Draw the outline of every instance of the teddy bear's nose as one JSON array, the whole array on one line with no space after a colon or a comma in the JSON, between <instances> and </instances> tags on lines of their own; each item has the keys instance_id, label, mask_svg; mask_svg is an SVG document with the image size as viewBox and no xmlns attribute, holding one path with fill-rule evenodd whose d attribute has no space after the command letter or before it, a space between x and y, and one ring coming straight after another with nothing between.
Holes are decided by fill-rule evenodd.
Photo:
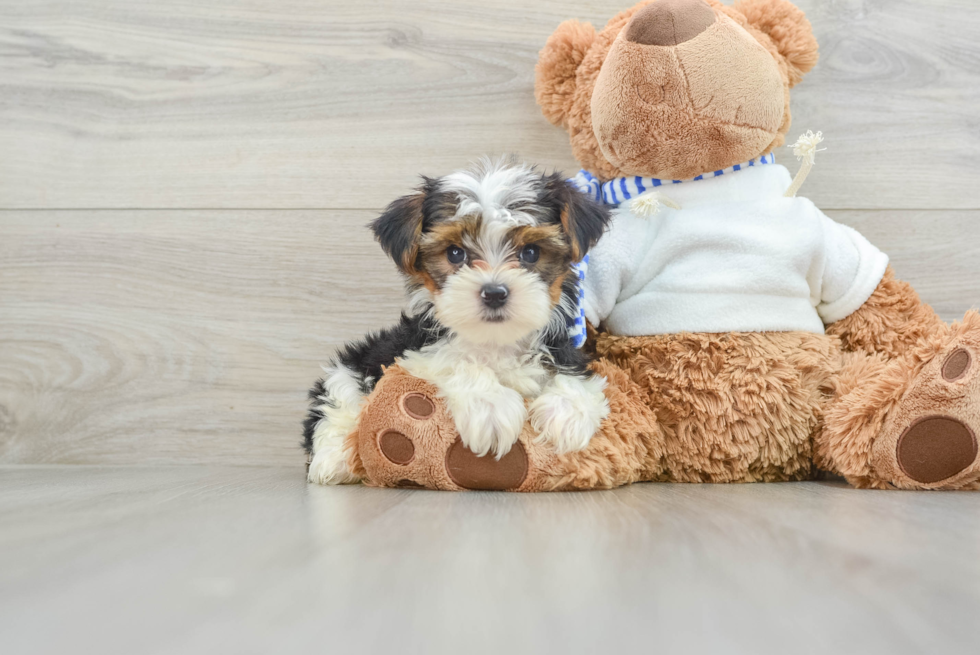
<instances>
[{"instance_id":1,"label":"teddy bear's nose","mask_svg":"<svg viewBox=\"0 0 980 655\"><path fill-rule=\"evenodd\" d=\"M703 0L656 0L634 14L626 28L625 37L628 41L644 45L674 46L692 39L704 31L716 21L714 11L708 3Z\"/></svg>"}]
</instances>

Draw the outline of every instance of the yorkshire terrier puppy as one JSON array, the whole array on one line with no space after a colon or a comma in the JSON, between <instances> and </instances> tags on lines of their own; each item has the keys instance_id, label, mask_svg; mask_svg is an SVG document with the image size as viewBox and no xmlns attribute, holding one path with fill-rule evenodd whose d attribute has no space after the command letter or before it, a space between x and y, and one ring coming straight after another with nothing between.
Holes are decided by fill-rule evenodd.
<instances>
[{"instance_id":1,"label":"yorkshire terrier puppy","mask_svg":"<svg viewBox=\"0 0 980 655\"><path fill-rule=\"evenodd\" d=\"M528 417L542 439L561 453L584 448L609 412L604 378L593 375L581 350L574 346L570 330L577 312L578 288L573 266L601 236L610 219L607 210L567 183L559 174L543 175L530 166L484 160L475 169L424 181L417 193L395 200L371 226L378 241L407 279L409 307L397 325L346 345L325 368L325 376L310 390L311 408L305 424L305 447L310 457L309 480L326 485L358 481L347 468L346 436L355 430L362 404L382 374L382 368L398 361L408 372L438 387L464 444L477 455L504 456L516 441Z\"/></svg>"}]
</instances>

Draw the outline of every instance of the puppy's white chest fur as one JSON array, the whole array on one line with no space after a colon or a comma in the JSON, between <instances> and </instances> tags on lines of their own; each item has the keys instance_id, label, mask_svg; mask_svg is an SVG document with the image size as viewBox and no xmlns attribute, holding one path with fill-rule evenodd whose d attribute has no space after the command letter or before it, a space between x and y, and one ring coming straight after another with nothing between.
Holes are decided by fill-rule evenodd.
<instances>
[{"instance_id":1,"label":"puppy's white chest fur","mask_svg":"<svg viewBox=\"0 0 980 655\"><path fill-rule=\"evenodd\" d=\"M541 356L516 345L474 344L461 339L449 339L417 351L407 352L401 361L402 366L413 375L427 380L440 387L450 383L465 383L475 390L486 390L494 385L503 386L518 393L522 398L533 399L539 396L550 376L541 362Z\"/></svg>"}]
</instances>

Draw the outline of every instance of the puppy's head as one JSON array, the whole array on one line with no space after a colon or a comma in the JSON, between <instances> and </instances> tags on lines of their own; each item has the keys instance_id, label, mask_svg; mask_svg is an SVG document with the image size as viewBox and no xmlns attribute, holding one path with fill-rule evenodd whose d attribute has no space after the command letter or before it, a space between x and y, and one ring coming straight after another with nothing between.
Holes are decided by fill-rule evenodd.
<instances>
[{"instance_id":1,"label":"puppy's head","mask_svg":"<svg viewBox=\"0 0 980 655\"><path fill-rule=\"evenodd\" d=\"M416 194L398 199L371 225L381 245L408 278L411 289L432 305L437 320L462 338L477 343L513 344L553 323L564 329L564 317L572 301L570 280L571 268L601 236L609 219L608 211L567 184L559 174L543 175L526 165L484 161L474 169L436 179L426 178Z\"/></svg>"}]
</instances>

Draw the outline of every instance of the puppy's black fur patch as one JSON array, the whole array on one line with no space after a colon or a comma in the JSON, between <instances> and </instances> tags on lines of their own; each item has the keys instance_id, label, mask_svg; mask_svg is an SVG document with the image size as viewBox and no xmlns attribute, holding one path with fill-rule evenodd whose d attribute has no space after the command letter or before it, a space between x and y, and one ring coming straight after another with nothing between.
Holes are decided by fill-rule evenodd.
<instances>
[{"instance_id":1,"label":"puppy's black fur patch","mask_svg":"<svg viewBox=\"0 0 980 655\"><path fill-rule=\"evenodd\" d=\"M543 188L539 198L539 203L552 208L551 222L562 224L563 213L568 224L566 228L578 256L583 256L595 245L606 229L610 220L610 213L607 207L596 202L573 186L557 172L543 177Z\"/></svg>"},{"instance_id":2,"label":"puppy's black fur patch","mask_svg":"<svg viewBox=\"0 0 980 655\"><path fill-rule=\"evenodd\" d=\"M452 196L438 190L439 180L423 176L423 182L418 189L417 193L397 199L388 206L381 216L371 222L370 227L382 248L404 273L411 273L416 263L419 237L437 222L451 217L455 206Z\"/></svg>"},{"instance_id":3,"label":"puppy's black fur patch","mask_svg":"<svg viewBox=\"0 0 980 655\"><path fill-rule=\"evenodd\" d=\"M382 367L388 367L394 364L396 358L409 351L417 350L444 337L447 331L427 315L427 311L422 316L410 317L403 313L398 324L367 335L364 339L346 344L336 355L334 363L341 364L357 376L361 390L364 395L370 394L382 374ZM332 401L324 385L324 379L319 379L309 392L311 406L304 424L303 446L308 453L312 452L314 429L323 416L318 406L325 404L332 407Z\"/></svg>"},{"instance_id":4,"label":"puppy's black fur patch","mask_svg":"<svg viewBox=\"0 0 980 655\"><path fill-rule=\"evenodd\" d=\"M559 335L550 335L542 344L549 356L545 361L546 366L559 373L581 377L587 377L590 373L588 368L589 358L582 350L575 347L572 340L565 332ZM575 280L570 278L565 280L562 286L562 294L564 302L559 304L554 311L560 313L568 325L573 320L562 307L565 303L575 307L575 302L569 302L578 298L578 288Z\"/></svg>"}]
</instances>

